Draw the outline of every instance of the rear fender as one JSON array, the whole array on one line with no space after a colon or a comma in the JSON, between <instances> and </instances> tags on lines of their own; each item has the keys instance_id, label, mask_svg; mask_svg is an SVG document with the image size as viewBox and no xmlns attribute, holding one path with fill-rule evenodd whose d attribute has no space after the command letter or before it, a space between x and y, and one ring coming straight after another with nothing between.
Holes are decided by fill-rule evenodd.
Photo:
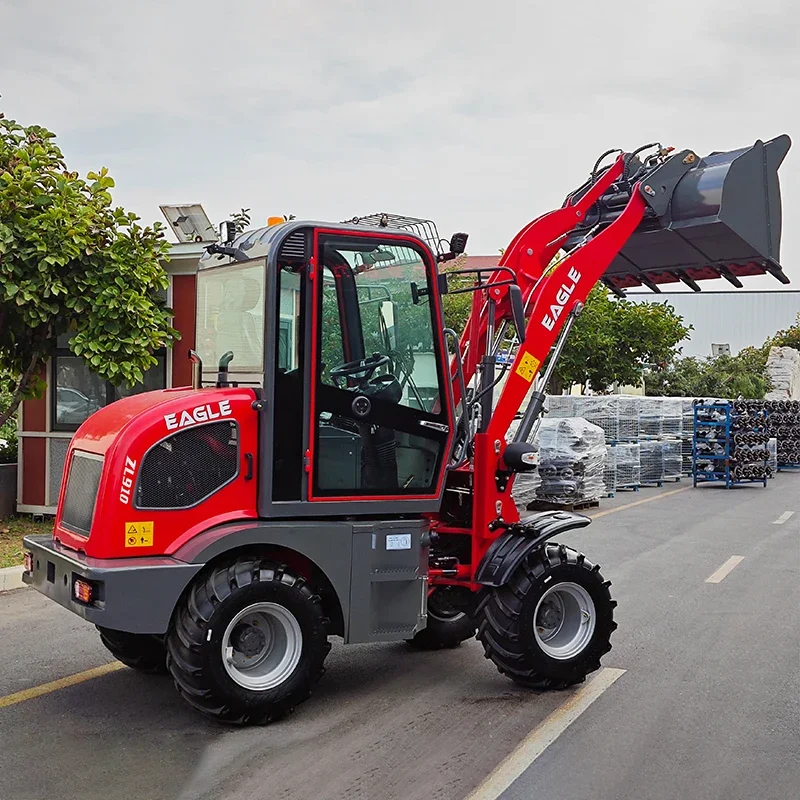
<instances>
[{"instance_id":1,"label":"rear fender","mask_svg":"<svg viewBox=\"0 0 800 800\"><path fill-rule=\"evenodd\" d=\"M546 541L565 531L587 526L592 519L584 515L561 511L547 511L527 518L513 525L490 546L480 564L476 573L475 582L488 587L500 587L507 583L514 571L527 556L544 545Z\"/></svg>"}]
</instances>

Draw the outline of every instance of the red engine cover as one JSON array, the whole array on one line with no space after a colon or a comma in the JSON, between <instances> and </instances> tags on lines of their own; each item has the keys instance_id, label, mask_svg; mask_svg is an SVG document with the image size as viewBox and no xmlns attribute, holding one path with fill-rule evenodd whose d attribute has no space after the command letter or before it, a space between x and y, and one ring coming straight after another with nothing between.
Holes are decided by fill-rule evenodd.
<instances>
[{"instance_id":1,"label":"red engine cover","mask_svg":"<svg viewBox=\"0 0 800 800\"><path fill-rule=\"evenodd\" d=\"M219 523L257 516L258 414L252 407L255 393L248 388L175 389L144 393L120 400L96 412L83 423L73 438L66 458L55 526L55 538L66 546L98 558L134 557L170 554L195 535ZM182 509L142 510L135 508L135 490L143 460L153 446L178 432L219 420L234 420L238 426L238 472L234 478L197 505ZM90 534L87 538L65 528L61 522L72 455L76 450L104 456L104 460Z\"/></svg>"}]
</instances>

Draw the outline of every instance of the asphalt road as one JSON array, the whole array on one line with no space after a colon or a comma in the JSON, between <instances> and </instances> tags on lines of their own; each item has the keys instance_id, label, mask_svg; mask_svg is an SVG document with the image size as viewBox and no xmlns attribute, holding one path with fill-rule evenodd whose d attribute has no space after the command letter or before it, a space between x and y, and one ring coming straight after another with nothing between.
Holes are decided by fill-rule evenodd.
<instances>
[{"instance_id":1,"label":"asphalt road","mask_svg":"<svg viewBox=\"0 0 800 800\"><path fill-rule=\"evenodd\" d=\"M613 584L619 627L604 665L627 671L557 738L501 796L506 800L546 797L550 800L796 800L800 789L800 475L781 473L766 490L756 485L725 491L710 486L674 493L686 483L622 494L604 502L593 525L564 539L600 563ZM493 670L474 640L451 652L415 653L403 645L333 646L326 674L313 697L285 722L266 728L229 731L205 720L180 701L168 679L145 677L124 669L0 709L0 800L95 800L200 800L222 798L412 800L463 800L529 732L572 697L575 691L539 694L518 689ZM0 596L0 698L110 661L92 628L28 589ZM733 555L745 557L719 584L705 580ZM773 524L786 510L798 512L783 524Z\"/></svg>"}]
</instances>

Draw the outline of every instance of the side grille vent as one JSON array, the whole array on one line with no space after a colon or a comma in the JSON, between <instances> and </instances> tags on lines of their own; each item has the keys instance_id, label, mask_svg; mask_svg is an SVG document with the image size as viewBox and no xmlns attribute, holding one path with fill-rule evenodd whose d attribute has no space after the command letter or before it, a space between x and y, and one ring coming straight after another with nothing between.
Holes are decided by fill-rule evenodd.
<instances>
[{"instance_id":1,"label":"side grille vent","mask_svg":"<svg viewBox=\"0 0 800 800\"><path fill-rule=\"evenodd\" d=\"M103 466L103 458L76 450L72 454L61 516L61 523L65 528L81 535L88 536L91 529Z\"/></svg>"},{"instance_id":2,"label":"side grille vent","mask_svg":"<svg viewBox=\"0 0 800 800\"><path fill-rule=\"evenodd\" d=\"M302 231L297 231L289 236L282 245L279 254L279 260L284 262L304 264L308 258L306 247L307 235Z\"/></svg>"},{"instance_id":3,"label":"side grille vent","mask_svg":"<svg viewBox=\"0 0 800 800\"><path fill-rule=\"evenodd\" d=\"M172 435L154 446L147 454L143 462L136 490L136 507L142 509L176 509L187 508L198 504L235 478L238 472L238 428L235 422L225 421L191 427Z\"/></svg>"}]
</instances>

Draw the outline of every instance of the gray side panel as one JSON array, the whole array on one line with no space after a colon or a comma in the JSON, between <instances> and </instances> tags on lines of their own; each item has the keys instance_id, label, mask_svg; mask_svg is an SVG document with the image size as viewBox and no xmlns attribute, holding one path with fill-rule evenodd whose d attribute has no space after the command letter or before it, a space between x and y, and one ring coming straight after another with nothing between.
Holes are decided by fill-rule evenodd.
<instances>
[{"instance_id":1,"label":"gray side panel","mask_svg":"<svg viewBox=\"0 0 800 800\"><path fill-rule=\"evenodd\" d=\"M25 537L24 546L34 554L34 571L23 575L24 582L65 608L92 623L117 630L138 633L164 634L167 630L173 610L182 592L199 570L201 565L183 563L167 557L112 559L92 559L61 548L49 537ZM97 583L100 591L99 606L88 607L72 600L72 585L77 576Z\"/></svg>"},{"instance_id":2,"label":"gray side panel","mask_svg":"<svg viewBox=\"0 0 800 800\"><path fill-rule=\"evenodd\" d=\"M427 572L428 548L422 539L429 529L427 521L417 519L406 521L388 521L358 523L354 526L350 613L350 622L346 641L353 643L403 640L411 637L426 626L427 612Z\"/></svg>"},{"instance_id":3,"label":"gray side panel","mask_svg":"<svg viewBox=\"0 0 800 800\"><path fill-rule=\"evenodd\" d=\"M353 523L341 521L300 521L284 522L259 520L251 522L219 526L209 530L194 539L175 554L180 560L197 564L204 564L219 555L237 548L256 545L276 545L286 547L303 555L315 563L328 578L337 594L342 609L346 638L350 611L351 554L353 537Z\"/></svg>"}]
</instances>

